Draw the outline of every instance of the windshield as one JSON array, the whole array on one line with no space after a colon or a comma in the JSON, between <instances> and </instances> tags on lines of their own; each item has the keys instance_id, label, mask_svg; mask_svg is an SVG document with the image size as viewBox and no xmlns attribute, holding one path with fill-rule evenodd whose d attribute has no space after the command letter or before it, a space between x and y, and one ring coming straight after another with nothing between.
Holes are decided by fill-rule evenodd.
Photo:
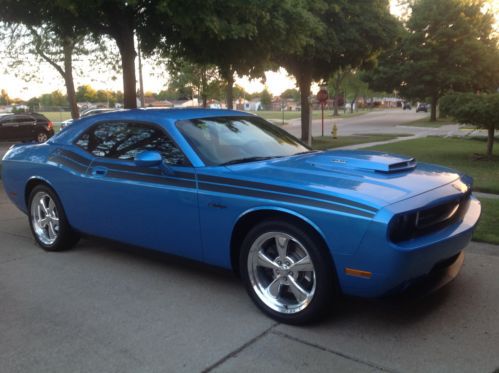
<instances>
[{"instance_id":1,"label":"windshield","mask_svg":"<svg viewBox=\"0 0 499 373\"><path fill-rule=\"evenodd\" d=\"M310 151L306 146L285 131L273 125L258 117L244 116L240 117L223 117L207 118L178 121L176 126L206 165L219 165L240 163L293 155Z\"/></svg>"}]
</instances>

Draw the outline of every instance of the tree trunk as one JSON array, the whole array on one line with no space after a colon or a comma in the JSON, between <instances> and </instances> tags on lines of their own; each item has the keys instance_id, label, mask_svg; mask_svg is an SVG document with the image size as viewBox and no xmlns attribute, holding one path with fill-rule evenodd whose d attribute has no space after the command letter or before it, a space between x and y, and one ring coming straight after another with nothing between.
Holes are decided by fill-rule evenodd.
<instances>
[{"instance_id":1,"label":"tree trunk","mask_svg":"<svg viewBox=\"0 0 499 373\"><path fill-rule=\"evenodd\" d=\"M339 116L338 107L338 96L336 95L335 94L333 108L334 108L333 115L334 116Z\"/></svg>"},{"instance_id":2,"label":"tree trunk","mask_svg":"<svg viewBox=\"0 0 499 373\"><path fill-rule=\"evenodd\" d=\"M64 77L67 94L67 97L70 108L71 114L72 119L79 119L79 110L77 104L76 96L73 77L72 68L72 55L74 47L74 41L68 38L65 38L63 46L64 58Z\"/></svg>"},{"instance_id":3,"label":"tree trunk","mask_svg":"<svg viewBox=\"0 0 499 373\"><path fill-rule=\"evenodd\" d=\"M134 43L134 35L133 28L127 25L123 25L117 34L113 35L117 43L120 52L122 65L124 97L124 108L137 108L136 78L135 71L135 61L136 53Z\"/></svg>"},{"instance_id":4,"label":"tree trunk","mask_svg":"<svg viewBox=\"0 0 499 373\"><path fill-rule=\"evenodd\" d=\"M495 139L495 127L492 123L488 129L487 151L487 156L488 158L492 158L493 152L493 147Z\"/></svg>"},{"instance_id":5,"label":"tree trunk","mask_svg":"<svg viewBox=\"0 0 499 373\"><path fill-rule=\"evenodd\" d=\"M233 72L230 68L227 77L227 95L226 99L227 109L233 109L233 87L234 83Z\"/></svg>"},{"instance_id":6,"label":"tree trunk","mask_svg":"<svg viewBox=\"0 0 499 373\"><path fill-rule=\"evenodd\" d=\"M202 104L203 108L207 108L207 83L206 70L203 66L202 68L201 75L201 90Z\"/></svg>"},{"instance_id":7,"label":"tree trunk","mask_svg":"<svg viewBox=\"0 0 499 373\"><path fill-rule=\"evenodd\" d=\"M431 112L430 121L432 122L436 122L437 120L437 109L438 101L438 97L436 94L432 96L431 103Z\"/></svg>"},{"instance_id":8,"label":"tree trunk","mask_svg":"<svg viewBox=\"0 0 499 373\"><path fill-rule=\"evenodd\" d=\"M76 38L69 36L65 36L62 41L63 53L63 59L64 67L62 67L58 64L56 59L53 59L50 55L46 54L41 37L33 27L28 27L35 41L35 47L36 53L56 69L56 70L64 79L67 92L68 101L71 113L73 119L79 119L79 112L76 101L76 97L72 69L72 56L76 42Z\"/></svg>"},{"instance_id":9,"label":"tree trunk","mask_svg":"<svg viewBox=\"0 0 499 373\"><path fill-rule=\"evenodd\" d=\"M300 91L301 99L301 138L303 142L308 142L311 131L310 114L310 105L309 100L310 92L310 88L312 80L311 77L305 74L301 75L297 76L296 75Z\"/></svg>"}]
</instances>

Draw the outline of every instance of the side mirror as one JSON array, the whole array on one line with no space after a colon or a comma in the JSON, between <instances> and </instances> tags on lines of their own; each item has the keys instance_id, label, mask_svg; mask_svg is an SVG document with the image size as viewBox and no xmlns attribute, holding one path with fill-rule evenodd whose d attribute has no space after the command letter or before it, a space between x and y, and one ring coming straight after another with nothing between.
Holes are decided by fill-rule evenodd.
<instances>
[{"instance_id":1,"label":"side mirror","mask_svg":"<svg viewBox=\"0 0 499 373\"><path fill-rule=\"evenodd\" d=\"M143 151L135 155L134 161L137 166L144 167L149 167L160 166L162 163L162 157L160 153L156 151Z\"/></svg>"}]
</instances>

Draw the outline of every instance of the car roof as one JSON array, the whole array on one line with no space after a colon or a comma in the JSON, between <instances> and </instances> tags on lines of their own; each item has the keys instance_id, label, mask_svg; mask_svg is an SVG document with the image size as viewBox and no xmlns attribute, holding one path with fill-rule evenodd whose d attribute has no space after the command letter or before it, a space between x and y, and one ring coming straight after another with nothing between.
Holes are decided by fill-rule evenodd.
<instances>
[{"instance_id":1,"label":"car roof","mask_svg":"<svg viewBox=\"0 0 499 373\"><path fill-rule=\"evenodd\" d=\"M133 118L134 116L141 117L152 117L160 119L183 120L208 117L227 116L253 116L253 114L241 111L224 109L189 108L140 108L138 109L126 109L98 114L91 117L115 118L113 117Z\"/></svg>"}]
</instances>

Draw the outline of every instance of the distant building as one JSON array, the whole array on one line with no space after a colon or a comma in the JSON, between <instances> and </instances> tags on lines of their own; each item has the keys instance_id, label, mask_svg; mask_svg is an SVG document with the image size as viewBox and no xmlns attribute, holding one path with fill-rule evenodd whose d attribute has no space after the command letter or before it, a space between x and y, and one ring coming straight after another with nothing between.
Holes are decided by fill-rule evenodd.
<instances>
[{"instance_id":1,"label":"distant building","mask_svg":"<svg viewBox=\"0 0 499 373\"><path fill-rule=\"evenodd\" d=\"M171 100L169 101L175 109L176 108L182 108L193 107L197 107L199 106L199 102L197 98L192 98L194 99L178 100Z\"/></svg>"},{"instance_id":2,"label":"distant building","mask_svg":"<svg viewBox=\"0 0 499 373\"><path fill-rule=\"evenodd\" d=\"M279 97L274 97L272 103L272 110L275 111L279 111L283 109L285 110L283 111L295 111L300 110L300 106L298 102L296 100L289 98L291 99L284 99L284 100Z\"/></svg>"},{"instance_id":3,"label":"distant building","mask_svg":"<svg viewBox=\"0 0 499 373\"><path fill-rule=\"evenodd\" d=\"M259 98L255 98L250 101L246 101L244 104L244 110L249 111L256 111L263 110L263 107L261 103L261 99Z\"/></svg>"}]
</instances>

